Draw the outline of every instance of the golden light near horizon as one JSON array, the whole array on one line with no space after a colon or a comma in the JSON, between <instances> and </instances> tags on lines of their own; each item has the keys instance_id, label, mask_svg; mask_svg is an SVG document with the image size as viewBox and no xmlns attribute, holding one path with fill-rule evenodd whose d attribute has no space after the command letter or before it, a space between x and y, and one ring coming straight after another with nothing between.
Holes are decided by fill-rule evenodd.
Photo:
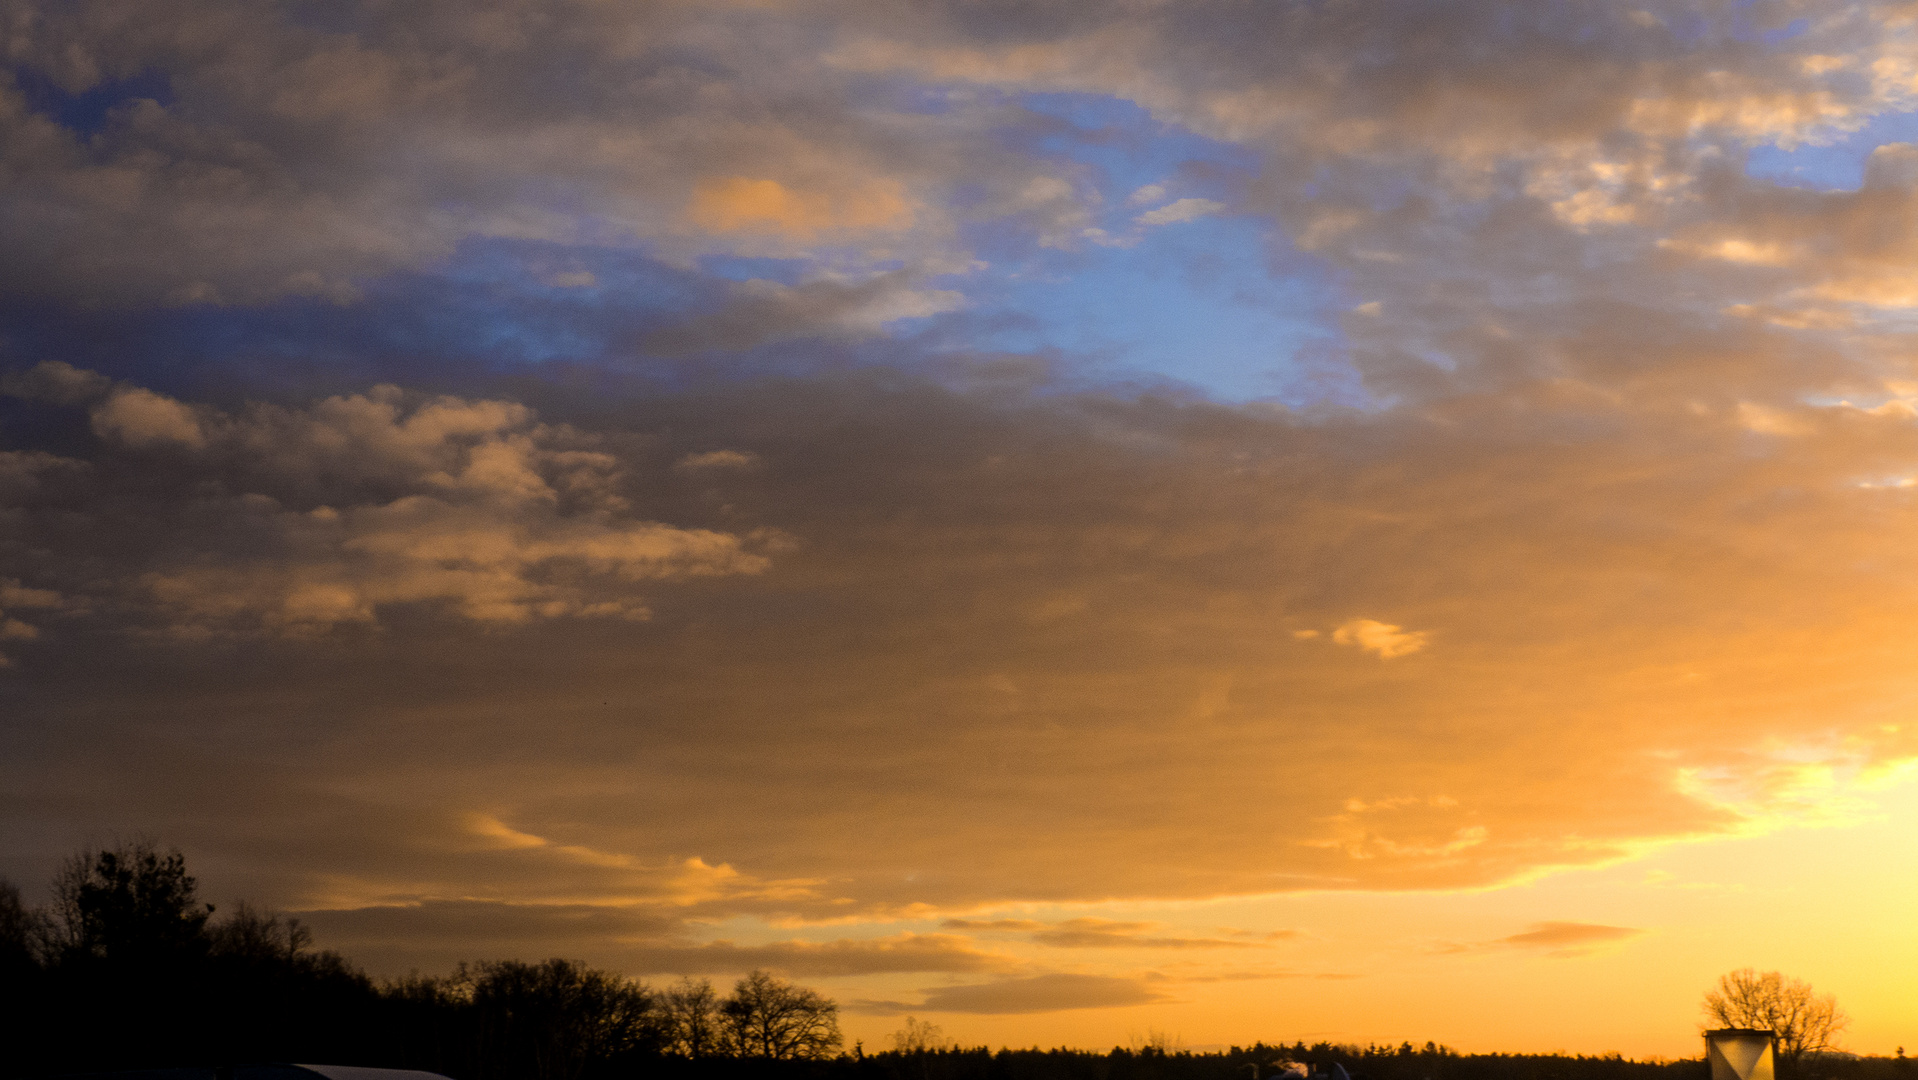
<instances>
[{"instance_id":1,"label":"golden light near horizon","mask_svg":"<svg viewBox=\"0 0 1918 1080\"><path fill-rule=\"evenodd\" d=\"M377 976L489 957L570 956L651 980L772 970L834 996L850 1037L878 1045L911 1014L970 1044L1114 1046L1154 1031L1203 1047L1291 1039L1675 1056L1699 1053L1698 997L1726 970L1787 970L1844 1001L1860 1053L1918 1044L1918 715L1918 378L1911 342L1918 211L1918 25L1907 5L1831 3L948 3L343 5L333 13L184 0L153 21L112 2L26 3L0 44L0 830L0 873L31 891L76 846L141 833L186 850L208 894L285 909Z\"/></svg>"}]
</instances>

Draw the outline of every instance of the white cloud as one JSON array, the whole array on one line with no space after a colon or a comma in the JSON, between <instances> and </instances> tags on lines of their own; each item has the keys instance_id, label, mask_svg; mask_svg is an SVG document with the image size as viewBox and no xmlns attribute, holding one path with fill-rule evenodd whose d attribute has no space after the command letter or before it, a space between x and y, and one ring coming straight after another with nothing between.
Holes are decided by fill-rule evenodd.
<instances>
[{"instance_id":1,"label":"white cloud","mask_svg":"<svg viewBox=\"0 0 1918 1080\"><path fill-rule=\"evenodd\" d=\"M1225 209L1225 204L1215 200L1200 198L1182 198L1170 204L1136 216L1135 222L1143 226L1159 226L1192 221Z\"/></svg>"}]
</instances>

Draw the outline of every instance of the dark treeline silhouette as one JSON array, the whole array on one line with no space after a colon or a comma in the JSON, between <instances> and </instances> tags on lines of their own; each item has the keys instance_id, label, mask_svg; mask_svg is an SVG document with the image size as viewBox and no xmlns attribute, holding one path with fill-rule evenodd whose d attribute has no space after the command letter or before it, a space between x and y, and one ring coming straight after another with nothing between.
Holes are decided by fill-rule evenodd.
<instances>
[{"instance_id":1,"label":"dark treeline silhouette","mask_svg":"<svg viewBox=\"0 0 1918 1080\"><path fill-rule=\"evenodd\" d=\"M181 854L138 843L73 856L55 878L51 905L30 910L12 884L0 881L0 1079L141 1068L310 1062L429 1070L461 1080L1224 1080L1270 1080L1282 1060L1304 1063L1321 1073L1338 1063L1357 1080L1705 1080L1703 1061L1637 1062L1615 1056L1461 1055L1445 1048L1273 1045L1192 1054L1156 1046L1108 1051L962 1049L924 1038L895 1036L898 1049L844 1052L833 1001L760 971L741 979L724 998L707 981L685 978L663 989L567 960L466 962L448 976L374 981L336 952L317 950L299 922L241 904L225 913L201 902ZM1824 1057L1808 1063L1800 1080L1915 1080L1905 1060Z\"/></svg>"},{"instance_id":2,"label":"dark treeline silhouette","mask_svg":"<svg viewBox=\"0 0 1918 1080\"><path fill-rule=\"evenodd\" d=\"M410 977L378 984L338 953L313 949L310 932L297 921L240 904L229 914L202 903L180 853L137 843L75 855L57 874L49 907L30 911L13 884L0 881L0 1074L15 1077L123 1069L298 1061L425 1069L465 1080L600 1080L693 1067L754 1066L827 1057L841 1048L836 1004L815 992L755 971L723 998L704 980L685 979L665 991L566 959L464 962L448 977Z\"/></svg>"},{"instance_id":3,"label":"dark treeline silhouette","mask_svg":"<svg viewBox=\"0 0 1918 1080\"><path fill-rule=\"evenodd\" d=\"M1271 1080L1282 1061L1308 1065L1318 1080L1337 1063L1355 1080L1707 1080L1710 1072L1702 1059L1636 1061L1619 1055L1463 1054L1434 1043L1362 1046L1301 1042L1292 1044L1263 1044L1205 1052L1115 1048L1111 1051L962 1048L870 1055L856 1062L835 1061L855 1080L1251 1080ZM1918 1080L1918 1072L1908 1059L1827 1055L1800 1065L1800 1080Z\"/></svg>"}]
</instances>

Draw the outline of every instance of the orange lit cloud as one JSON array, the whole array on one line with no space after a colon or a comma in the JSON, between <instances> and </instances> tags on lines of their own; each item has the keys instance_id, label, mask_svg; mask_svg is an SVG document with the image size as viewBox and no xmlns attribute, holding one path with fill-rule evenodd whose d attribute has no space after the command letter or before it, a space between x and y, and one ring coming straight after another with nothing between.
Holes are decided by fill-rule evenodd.
<instances>
[{"instance_id":1,"label":"orange lit cloud","mask_svg":"<svg viewBox=\"0 0 1918 1080\"><path fill-rule=\"evenodd\" d=\"M1375 654L1382 659L1389 659L1417 652L1426 647L1428 634L1421 632L1408 632L1399 626L1368 619L1353 619L1339 626L1332 632L1332 640L1339 644L1350 645Z\"/></svg>"},{"instance_id":2,"label":"orange lit cloud","mask_svg":"<svg viewBox=\"0 0 1918 1080\"><path fill-rule=\"evenodd\" d=\"M696 186L686 211L688 220L697 226L719 232L770 232L805 242L826 233L894 229L910 225L914 210L898 181L878 178L848 190L798 191L772 179L725 176L705 179Z\"/></svg>"}]
</instances>

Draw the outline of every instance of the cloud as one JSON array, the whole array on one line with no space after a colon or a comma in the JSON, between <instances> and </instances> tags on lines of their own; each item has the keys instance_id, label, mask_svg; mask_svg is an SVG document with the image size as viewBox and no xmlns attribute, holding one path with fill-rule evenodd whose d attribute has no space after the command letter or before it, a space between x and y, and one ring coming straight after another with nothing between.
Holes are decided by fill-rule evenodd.
<instances>
[{"instance_id":1,"label":"cloud","mask_svg":"<svg viewBox=\"0 0 1918 1080\"><path fill-rule=\"evenodd\" d=\"M1893 650L1902 594L1865 567L1903 565L1891 538L1901 507L1851 483L1861 446L1894 461L1908 434L1895 418L1834 413L1812 425L1789 457L1756 456L1730 416L1646 415L1628 398L1456 401L1457 423L1390 412L1319 418L1195 403L953 391L927 381L849 373L764 385L748 379L667 395L540 387L540 412L499 392L454 397L384 388L257 406L191 403L205 446L132 447L53 405L33 420L65 454L20 459L3 508L13 540L0 574L87 606L55 618L5 609L41 633L6 647L23 714L93 717L3 766L25 813L102 829L131 815L194 849L257 868L265 901L303 910L511 889L514 902L689 898L686 915L823 920L1108 897L1191 898L1288 889L1458 889L1625 857L1641 844L1736 830L1804 805L1804 788L1680 785L1680 769L1760 776L1768 761L1727 755L1721 699L1737 686L1739 747L1800 734L1799 676L1763 665L1783 649L1847 673L1852 696L1819 715L1861 741L1831 766L1845 776L1912 752L1871 704L1904 684ZM285 818L236 804L232 823L126 774L156 724L209 748L175 773L208 787L241 771L282 770ZM1292 630L1389 607L1409 626L1444 624L1449 665L1338 666ZM1195 956L1208 936L1126 925L1050 924L953 932L1054 933L1055 945L1151 942ZM688 455L748 445L761 461L754 469L676 469ZM341 845L333 812L389 829L389 841ZM1814 494L1766 518L1741 508L1780 484ZM1485 746L1488 716L1523 733L1532 715L1555 716L1549 731ZM1063 591L1087 599L1070 617L1031 620L1034 605ZM224 752L221 717L245 718L251 759ZM1602 433L1568 447L1550 442L1574 416ZM1530 767L1540 738L1567 764L1548 778ZM693 856L739 875L738 887L688 873ZM860 806L862 844L843 843L845 806ZM791 548L761 548L761 529L797 538ZM260 642L244 667L228 661L236 642ZM284 833L269 852L248 836L269 826ZM1291 762L1280 799L1268 765ZM529 717L564 737L527 739ZM475 813L511 832L473 832ZM1817 611L1776 601L1820 595Z\"/></svg>"},{"instance_id":2,"label":"cloud","mask_svg":"<svg viewBox=\"0 0 1918 1080\"><path fill-rule=\"evenodd\" d=\"M205 446L206 436L192 410L181 403L141 388L122 388L114 392L92 412L93 429L103 436L114 438L134 447L147 448L171 444L196 449Z\"/></svg>"},{"instance_id":3,"label":"cloud","mask_svg":"<svg viewBox=\"0 0 1918 1080\"><path fill-rule=\"evenodd\" d=\"M1548 921L1533 924L1530 930L1504 938L1474 943L1446 943L1433 950L1442 954L1470 954L1511 949L1541 952L1548 957L1560 959L1580 957L1643 935L1647 932L1640 929L1574 922Z\"/></svg>"},{"instance_id":4,"label":"cloud","mask_svg":"<svg viewBox=\"0 0 1918 1080\"><path fill-rule=\"evenodd\" d=\"M855 282L838 278L819 278L794 286L757 279L735 285L721 308L648 333L639 344L649 352L667 357L716 350L743 350L775 342L810 336L854 340L879 334L887 324L901 319L923 318L963 307L963 297L955 291L918 288L909 275L893 271Z\"/></svg>"},{"instance_id":5,"label":"cloud","mask_svg":"<svg viewBox=\"0 0 1918 1080\"><path fill-rule=\"evenodd\" d=\"M749 452L722 449L689 454L679 460L674 467L683 470L722 470L751 468L760 462L757 456Z\"/></svg>"},{"instance_id":6,"label":"cloud","mask_svg":"<svg viewBox=\"0 0 1918 1080\"><path fill-rule=\"evenodd\" d=\"M1115 921L1090 917L1082 917L1064 921L1031 935L1031 940L1039 944L1064 948L1115 948L1204 949L1258 947L1258 943L1232 939L1155 936L1144 933L1155 928L1153 923Z\"/></svg>"},{"instance_id":7,"label":"cloud","mask_svg":"<svg viewBox=\"0 0 1918 1080\"><path fill-rule=\"evenodd\" d=\"M972 973L1000 970L1016 965L1013 958L972 948L964 939L948 935L905 934L883 939L844 939L826 942L792 941L745 947L724 941L680 948L660 947L636 952L628 967L639 971L685 973L740 973L764 967L797 976L822 977L918 972Z\"/></svg>"},{"instance_id":8,"label":"cloud","mask_svg":"<svg viewBox=\"0 0 1918 1080\"><path fill-rule=\"evenodd\" d=\"M920 1004L893 1002L859 1002L859 1011L891 1014L910 1010L980 1014L1024 1014L1081 1009L1124 1008L1167 1000L1166 996L1141 980L1123 977L1061 973L1002 979L987 983L927 988Z\"/></svg>"},{"instance_id":9,"label":"cloud","mask_svg":"<svg viewBox=\"0 0 1918 1080\"><path fill-rule=\"evenodd\" d=\"M1353 619L1337 627L1332 634L1332 639L1339 644L1352 645L1362 650L1375 653L1382 659L1390 659L1420 651L1425 647L1429 635L1425 632L1406 632L1399 626L1368 619Z\"/></svg>"},{"instance_id":10,"label":"cloud","mask_svg":"<svg viewBox=\"0 0 1918 1080\"><path fill-rule=\"evenodd\" d=\"M1134 220L1141 225L1151 227L1187 222L1225 210L1224 204L1215 200L1200 198L1181 198L1163 207L1138 215Z\"/></svg>"},{"instance_id":11,"label":"cloud","mask_svg":"<svg viewBox=\"0 0 1918 1080\"><path fill-rule=\"evenodd\" d=\"M45 401L63 405L84 405L106 396L113 388L112 379L98 373L84 370L59 360L47 360L24 371L9 372L0 377L0 393L28 400Z\"/></svg>"},{"instance_id":12,"label":"cloud","mask_svg":"<svg viewBox=\"0 0 1918 1080\"><path fill-rule=\"evenodd\" d=\"M898 181L879 179L859 189L810 192L796 191L775 180L729 176L705 178L697 184L686 214L693 224L718 232L773 231L804 242L824 232L895 228L910 224L914 212Z\"/></svg>"},{"instance_id":13,"label":"cloud","mask_svg":"<svg viewBox=\"0 0 1918 1080\"><path fill-rule=\"evenodd\" d=\"M70 610L75 606L57 593L49 590L23 587L19 580L0 578L0 642L20 642L33 641L42 635L38 626L19 617L23 614L31 614L37 617L42 614ZM0 668L12 667L13 661L4 654L0 652Z\"/></svg>"},{"instance_id":14,"label":"cloud","mask_svg":"<svg viewBox=\"0 0 1918 1080\"><path fill-rule=\"evenodd\" d=\"M1263 935L1234 931L1231 938L1177 937L1151 934L1160 924L1145 922L1119 921L1093 917L1081 917L1052 923L1022 919L979 920L958 918L944 920L942 928L980 933L1023 933L1035 944L1061 948L1118 948L1197 949L1263 947L1263 941L1288 936L1290 932Z\"/></svg>"},{"instance_id":15,"label":"cloud","mask_svg":"<svg viewBox=\"0 0 1918 1080\"><path fill-rule=\"evenodd\" d=\"M1500 944L1523 949L1551 949L1556 955L1619 942L1643 935L1645 930L1597 924L1557 921L1535 923L1530 930L1501 939Z\"/></svg>"},{"instance_id":16,"label":"cloud","mask_svg":"<svg viewBox=\"0 0 1918 1080\"><path fill-rule=\"evenodd\" d=\"M443 398L410 402L394 387L326 399L302 411L259 406L237 417L193 407L143 388L120 386L92 405L91 428L132 453L171 449L195 452L185 471L220 477L220 493L202 496L194 528L244 538L244 549L211 561L203 553L225 541L204 534L194 544L203 555L150 565L119 582L123 602L144 600L177 629L303 634L347 624L376 624L383 607L437 602L473 622L508 624L555 617L646 618L650 609L630 591L634 583L681 577L761 573L769 563L737 535L631 519L617 460L565 432L536 424L530 411L513 403ZM61 368L44 367L34 371L41 384L74 378Z\"/></svg>"},{"instance_id":17,"label":"cloud","mask_svg":"<svg viewBox=\"0 0 1918 1080\"><path fill-rule=\"evenodd\" d=\"M8 45L8 79L0 84L0 144L9 179L0 237L11 252L3 286L22 295L108 305L244 306L290 297L351 306L381 275L434 268L477 239L659 250L683 261L712 253L809 257L816 245L830 245L835 269L952 259L952 213L922 196L968 174L986 191L1017 192L1042 169L997 143L963 104L938 117L906 113L845 108L858 75L801 58L796 45L820 46L853 11L667 8L632 11L569 9L564 19L529 18L516 2L501 5L496 32L449 12L346 7L327 26L223 0L194 0L177 8L170 31L115 18L112 0L76 6L35 2ZM537 280L564 289L599 280L570 269ZM104 100L104 116L80 121L61 102ZM564 80L580 93L551 93Z\"/></svg>"},{"instance_id":18,"label":"cloud","mask_svg":"<svg viewBox=\"0 0 1918 1080\"><path fill-rule=\"evenodd\" d=\"M481 900L428 899L409 903L297 912L333 948L343 948L355 957L372 956L390 966L448 967L460 960L557 951L584 956L634 975L736 975L763 968L802 978L931 972L978 973L1005 970L1016 962L1007 956L974 948L964 938L939 934L900 934L887 937L781 941L744 945L726 940L692 942L682 907L629 900L618 903L523 903Z\"/></svg>"},{"instance_id":19,"label":"cloud","mask_svg":"<svg viewBox=\"0 0 1918 1080\"><path fill-rule=\"evenodd\" d=\"M941 923L943 928L976 932L1021 932L1046 930L1050 924L1034 920L1014 919L980 920L955 918L946 920Z\"/></svg>"}]
</instances>

